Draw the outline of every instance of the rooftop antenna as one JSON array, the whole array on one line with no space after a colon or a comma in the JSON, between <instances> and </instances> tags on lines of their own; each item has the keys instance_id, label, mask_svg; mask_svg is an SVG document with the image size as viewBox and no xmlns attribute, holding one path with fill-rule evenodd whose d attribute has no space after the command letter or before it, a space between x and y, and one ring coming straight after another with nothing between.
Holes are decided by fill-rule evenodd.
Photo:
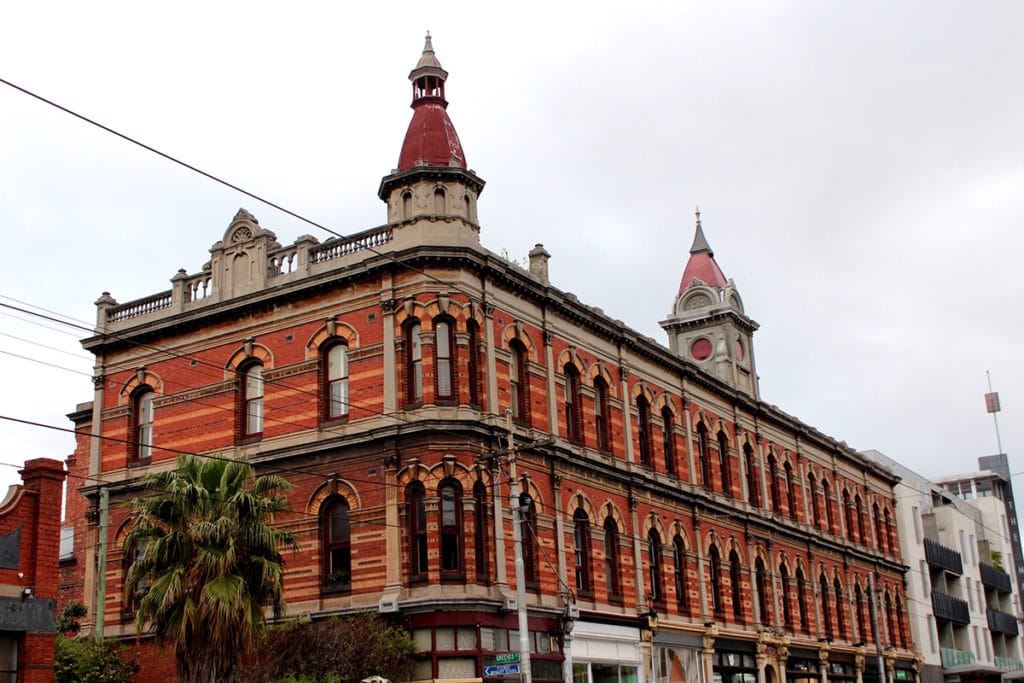
<instances>
[{"instance_id":1,"label":"rooftop antenna","mask_svg":"<svg viewBox=\"0 0 1024 683\"><path fill-rule=\"evenodd\" d=\"M989 393L985 394L986 411L993 415L994 425L998 449L997 454L1002 454L1003 452L999 430L997 413L1001 410L998 392L993 392L990 372L986 369L986 374L988 382Z\"/></svg>"}]
</instances>

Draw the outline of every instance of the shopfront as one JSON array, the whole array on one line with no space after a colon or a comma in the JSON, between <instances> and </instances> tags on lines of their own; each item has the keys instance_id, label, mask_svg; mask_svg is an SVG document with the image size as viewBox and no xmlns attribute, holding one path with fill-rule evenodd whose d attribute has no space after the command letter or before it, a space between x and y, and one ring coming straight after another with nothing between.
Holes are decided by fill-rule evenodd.
<instances>
[{"instance_id":1,"label":"shopfront","mask_svg":"<svg viewBox=\"0 0 1024 683\"><path fill-rule=\"evenodd\" d=\"M677 633L659 633L655 634L653 645L653 667L654 683L705 683L702 653L702 636L698 635Z\"/></svg>"},{"instance_id":2,"label":"shopfront","mask_svg":"<svg viewBox=\"0 0 1024 683\"><path fill-rule=\"evenodd\" d=\"M571 652L574 683L640 683L643 679L643 670L641 658L641 637L639 628L578 621L574 625L571 643Z\"/></svg>"},{"instance_id":3,"label":"shopfront","mask_svg":"<svg viewBox=\"0 0 1024 683\"><path fill-rule=\"evenodd\" d=\"M713 656L713 683L757 683L758 679L754 643L724 639L716 639L715 644L715 652Z\"/></svg>"}]
</instances>

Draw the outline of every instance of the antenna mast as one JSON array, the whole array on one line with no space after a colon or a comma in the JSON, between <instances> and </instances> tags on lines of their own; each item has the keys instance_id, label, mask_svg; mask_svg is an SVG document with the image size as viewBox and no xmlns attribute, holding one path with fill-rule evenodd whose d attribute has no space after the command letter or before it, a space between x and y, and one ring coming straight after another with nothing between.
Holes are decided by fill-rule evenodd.
<instances>
[{"instance_id":1,"label":"antenna mast","mask_svg":"<svg viewBox=\"0 0 1024 683\"><path fill-rule=\"evenodd\" d=\"M996 454L1002 454L1003 452L999 430L997 413L1001 411L998 392L993 392L990 372L986 370L989 392L985 396L986 410L993 415L994 424L998 450Z\"/></svg>"}]
</instances>

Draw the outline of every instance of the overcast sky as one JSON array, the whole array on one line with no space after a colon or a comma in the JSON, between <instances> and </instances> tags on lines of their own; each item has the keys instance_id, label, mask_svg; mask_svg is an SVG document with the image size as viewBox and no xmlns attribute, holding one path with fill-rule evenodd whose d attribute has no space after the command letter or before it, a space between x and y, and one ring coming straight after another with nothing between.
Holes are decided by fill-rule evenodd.
<instances>
[{"instance_id":1,"label":"overcast sky","mask_svg":"<svg viewBox=\"0 0 1024 683\"><path fill-rule=\"evenodd\" d=\"M356 232L386 221L376 188L396 162L411 110L408 78L428 28L448 77L449 110L471 167L488 182L478 207L483 245L521 260L536 242L547 246L553 284L665 345L659 323L670 311L692 239L696 204L719 265L738 284L748 314L761 324L753 346L763 399L858 449L876 448L927 477L975 470L977 456L997 452L993 421L983 408L987 369L1002 400L1000 432L1014 472L1024 472L1024 368L1020 353L1024 240L1024 40L1024 4L1017 2L813 2L509 3L501 10L488 3L174 3L9 3L0 17L0 76L343 232ZM166 290L176 270L199 271L238 208L244 205L286 245L302 234L327 235L0 85L0 226L6 247L0 274L0 304L37 307L93 325L96 299L105 289L122 302ZM91 360L77 341L88 334L0 309L0 415L64 427L77 403L92 399ZM0 463L18 466L29 457L63 458L74 449L71 435L0 420ZM0 486L16 481L16 467L0 466Z\"/></svg>"}]
</instances>

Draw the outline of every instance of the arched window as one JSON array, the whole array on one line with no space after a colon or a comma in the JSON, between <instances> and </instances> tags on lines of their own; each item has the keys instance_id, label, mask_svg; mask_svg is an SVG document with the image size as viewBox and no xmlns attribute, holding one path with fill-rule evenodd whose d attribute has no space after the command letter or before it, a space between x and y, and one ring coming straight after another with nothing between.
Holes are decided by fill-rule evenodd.
<instances>
[{"instance_id":1,"label":"arched window","mask_svg":"<svg viewBox=\"0 0 1024 683\"><path fill-rule=\"evenodd\" d=\"M640 463L649 466L653 464L651 441L650 406L646 398L641 394L637 399L638 427L638 439Z\"/></svg>"},{"instance_id":2,"label":"arched window","mask_svg":"<svg viewBox=\"0 0 1024 683\"><path fill-rule=\"evenodd\" d=\"M741 578L742 572L739 557L737 552L734 549L729 555L731 593L733 608L733 614L736 621L743 621L742 591L741 582Z\"/></svg>"},{"instance_id":3,"label":"arched window","mask_svg":"<svg viewBox=\"0 0 1024 683\"><path fill-rule=\"evenodd\" d=\"M131 451L131 458L134 462L151 459L153 447L154 407L155 393L151 387L143 385L133 393L131 406L132 410L133 439L130 445Z\"/></svg>"},{"instance_id":4,"label":"arched window","mask_svg":"<svg viewBox=\"0 0 1024 683\"><path fill-rule=\"evenodd\" d=\"M461 502L462 492L461 487L457 481L449 479L441 483L438 489L438 493L440 500L440 545L441 567L442 573L461 573L463 569L462 534L462 506Z\"/></svg>"},{"instance_id":5,"label":"arched window","mask_svg":"<svg viewBox=\"0 0 1024 683\"><path fill-rule=\"evenodd\" d=\"M327 401L327 419L333 419L347 417L349 413L349 382L348 359L348 346L344 343L338 342L326 348L326 371L324 375L325 386L324 391Z\"/></svg>"},{"instance_id":6,"label":"arched window","mask_svg":"<svg viewBox=\"0 0 1024 683\"><path fill-rule=\"evenodd\" d=\"M575 577L576 590L583 594L592 595L593 591L591 568L591 545L590 522L588 515L582 508L578 508L574 514L574 525L573 529L574 551Z\"/></svg>"},{"instance_id":7,"label":"arched window","mask_svg":"<svg viewBox=\"0 0 1024 683\"><path fill-rule=\"evenodd\" d=\"M826 577L823 572L819 578L819 593L818 600L820 604L824 630L826 637L830 638L834 637L833 625L831 613L831 607L829 597L829 585Z\"/></svg>"},{"instance_id":8,"label":"arched window","mask_svg":"<svg viewBox=\"0 0 1024 683\"><path fill-rule=\"evenodd\" d=\"M403 220L411 218L413 209L412 200L412 193L408 191L403 193L401 198L402 202L402 213L401 217Z\"/></svg>"},{"instance_id":9,"label":"arched window","mask_svg":"<svg viewBox=\"0 0 1024 683\"><path fill-rule=\"evenodd\" d=\"M406 401L411 404L420 404L423 400L423 370L422 365L421 326L417 319L405 325L406 387Z\"/></svg>"},{"instance_id":10,"label":"arched window","mask_svg":"<svg viewBox=\"0 0 1024 683\"><path fill-rule=\"evenodd\" d=\"M849 495L848 490L844 490L842 495L845 518L846 530L846 535L849 541L856 542L856 522L854 518L856 513Z\"/></svg>"},{"instance_id":11,"label":"arched window","mask_svg":"<svg viewBox=\"0 0 1024 683\"><path fill-rule=\"evenodd\" d=\"M900 596L896 594L894 602L894 608L896 624L896 636L893 640L895 645L902 648L907 649L907 641L905 635L904 623L903 619L904 615L902 603Z\"/></svg>"},{"instance_id":12,"label":"arched window","mask_svg":"<svg viewBox=\"0 0 1024 683\"><path fill-rule=\"evenodd\" d=\"M883 514L884 518L884 536L886 539L886 550L891 553L895 551L896 545L892 538L891 533L892 526L891 525L891 519L889 509L890 508L886 507Z\"/></svg>"},{"instance_id":13,"label":"arched window","mask_svg":"<svg viewBox=\"0 0 1024 683\"><path fill-rule=\"evenodd\" d=\"M677 475L674 433L674 417L672 411L668 406L664 406L661 411L662 423L662 441L666 472L672 475Z\"/></svg>"},{"instance_id":14,"label":"arched window","mask_svg":"<svg viewBox=\"0 0 1024 683\"><path fill-rule=\"evenodd\" d=\"M527 588L534 589L539 588L539 575L536 520L536 508L535 503L529 495L524 492L520 496L524 567L525 571L525 580Z\"/></svg>"},{"instance_id":15,"label":"arched window","mask_svg":"<svg viewBox=\"0 0 1024 683\"><path fill-rule=\"evenodd\" d=\"M875 533L877 546L879 550L887 551L887 540L882 518L878 504L874 502L872 510L875 526Z\"/></svg>"},{"instance_id":16,"label":"arched window","mask_svg":"<svg viewBox=\"0 0 1024 683\"><path fill-rule=\"evenodd\" d=\"M685 545L681 536L676 534L673 540L673 559L675 574L674 578L677 607L679 612L685 614L689 614L689 599L686 580L687 568Z\"/></svg>"},{"instance_id":17,"label":"arched window","mask_svg":"<svg viewBox=\"0 0 1024 683\"><path fill-rule=\"evenodd\" d=\"M474 509L474 543L476 570L478 581L488 582L488 554L487 541L488 537L487 510L487 490L482 481L478 480L473 485Z\"/></svg>"},{"instance_id":18,"label":"arched window","mask_svg":"<svg viewBox=\"0 0 1024 683\"><path fill-rule=\"evenodd\" d=\"M721 560L717 546L712 545L709 552L709 576L711 585L712 603L713 611L719 616L724 615L724 609L721 580Z\"/></svg>"},{"instance_id":19,"label":"arched window","mask_svg":"<svg viewBox=\"0 0 1024 683\"><path fill-rule=\"evenodd\" d=\"M823 508L826 531L832 532L833 528L832 509L830 504L831 494L830 487L828 481L823 477L821 484L822 490Z\"/></svg>"},{"instance_id":20,"label":"arched window","mask_svg":"<svg viewBox=\"0 0 1024 683\"><path fill-rule=\"evenodd\" d=\"M847 639L845 624L844 599L841 581L838 576L834 580L833 585L836 607L837 632L840 639Z\"/></svg>"},{"instance_id":21,"label":"arched window","mask_svg":"<svg viewBox=\"0 0 1024 683\"><path fill-rule=\"evenodd\" d=\"M771 616L769 608L769 593L766 569L762 559L758 557L755 563L755 580L759 611L760 624L771 625Z\"/></svg>"},{"instance_id":22,"label":"arched window","mask_svg":"<svg viewBox=\"0 0 1024 683\"><path fill-rule=\"evenodd\" d=\"M433 194L434 206L434 213L438 215L444 215L446 212L446 198L445 191L439 187L435 189Z\"/></svg>"},{"instance_id":23,"label":"arched window","mask_svg":"<svg viewBox=\"0 0 1024 683\"><path fill-rule=\"evenodd\" d=\"M455 378L455 349L453 327L451 321L442 318L434 321L435 341L435 366L437 401L452 401L457 399L457 388Z\"/></svg>"},{"instance_id":24,"label":"arched window","mask_svg":"<svg viewBox=\"0 0 1024 683\"><path fill-rule=\"evenodd\" d=\"M570 363L564 366L564 380L566 435L569 440L579 443L583 443L581 407L580 394L580 377L575 365Z\"/></svg>"},{"instance_id":25,"label":"arched window","mask_svg":"<svg viewBox=\"0 0 1024 683\"><path fill-rule=\"evenodd\" d=\"M347 501L342 496L333 496L326 501L321 518L324 554L323 575L324 584L331 587L348 589L351 585L351 561L350 510Z\"/></svg>"},{"instance_id":26,"label":"arched window","mask_svg":"<svg viewBox=\"0 0 1024 683\"><path fill-rule=\"evenodd\" d=\"M664 597L662 581L662 542L659 534L656 529L652 528L648 534L647 542L648 550L649 577L650 585L650 598L653 602L660 603L664 603Z\"/></svg>"},{"instance_id":27,"label":"arched window","mask_svg":"<svg viewBox=\"0 0 1024 683\"><path fill-rule=\"evenodd\" d=\"M779 565L779 573L782 592L782 599L783 625L786 630L790 631L794 630L793 614L791 601L792 599L792 594L788 570L785 564Z\"/></svg>"},{"instance_id":28,"label":"arched window","mask_svg":"<svg viewBox=\"0 0 1024 683\"><path fill-rule=\"evenodd\" d=\"M467 365L469 388L469 401L471 405L478 406L482 405L481 396L481 376L479 358L479 348L480 340L478 323L471 318L467 323L468 347L468 361Z\"/></svg>"},{"instance_id":29,"label":"arched window","mask_svg":"<svg viewBox=\"0 0 1024 683\"><path fill-rule=\"evenodd\" d=\"M897 628L895 610L893 609L893 605L890 594L887 591L884 598L888 632L889 638L889 646L896 647L896 640Z\"/></svg>"},{"instance_id":30,"label":"arched window","mask_svg":"<svg viewBox=\"0 0 1024 683\"><path fill-rule=\"evenodd\" d=\"M428 571L428 549L427 526L425 503L425 490L421 482L416 481L409 484L406 490L407 512L407 519L410 553L410 578L417 580L425 579Z\"/></svg>"},{"instance_id":31,"label":"arched window","mask_svg":"<svg viewBox=\"0 0 1024 683\"><path fill-rule=\"evenodd\" d=\"M855 592L854 590L858 636L860 641L866 643L870 638L870 632L867 625L866 610L864 595L862 590L859 584L855 584Z\"/></svg>"},{"instance_id":32,"label":"arched window","mask_svg":"<svg viewBox=\"0 0 1024 683\"><path fill-rule=\"evenodd\" d=\"M138 610L139 604L148 591L149 587L149 580L148 577L139 580L130 594L126 593L123 597L122 610L124 617L131 618ZM138 540L133 544L123 546L123 575L126 579L133 565L144 557L148 544L148 540Z\"/></svg>"},{"instance_id":33,"label":"arched window","mask_svg":"<svg viewBox=\"0 0 1024 683\"><path fill-rule=\"evenodd\" d=\"M866 545L870 545L870 538L868 532L869 528L865 523L865 519L867 515L863 500L859 494L856 494L854 502L854 513L856 518L860 543Z\"/></svg>"},{"instance_id":34,"label":"arched window","mask_svg":"<svg viewBox=\"0 0 1024 683\"><path fill-rule=\"evenodd\" d=\"M780 501L777 462L774 454L769 454L768 459L768 486L771 499L771 510L776 513L780 512Z\"/></svg>"},{"instance_id":35,"label":"arched window","mask_svg":"<svg viewBox=\"0 0 1024 683\"><path fill-rule=\"evenodd\" d=\"M708 490L712 490L711 474L710 457L708 445L708 433L703 421L697 425L698 451L700 465L701 481L702 486Z\"/></svg>"},{"instance_id":36,"label":"arched window","mask_svg":"<svg viewBox=\"0 0 1024 683\"><path fill-rule=\"evenodd\" d=\"M621 601L622 597L619 573L619 555L618 526L612 517L608 516L603 525L605 536L604 542L605 558L606 587L609 600L614 601Z\"/></svg>"},{"instance_id":37,"label":"arched window","mask_svg":"<svg viewBox=\"0 0 1024 683\"><path fill-rule=\"evenodd\" d=\"M816 480L812 472L807 475L807 484L811 503L812 523L816 528L820 528L820 521L821 517L820 510L820 505L817 493L817 489Z\"/></svg>"},{"instance_id":38,"label":"arched window","mask_svg":"<svg viewBox=\"0 0 1024 683\"><path fill-rule=\"evenodd\" d=\"M727 496L732 496L732 486L729 459L729 455L728 438L724 431L720 430L717 437L719 451L720 465L720 472L722 483L722 492Z\"/></svg>"},{"instance_id":39,"label":"arched window","mask_svg":"<svg viewBox=\"0 0 1024 683\"><path fill-rule=\"evenodd\" d=\"M242 438L248 438L260 436L263 432L264 414L264 392L263 365L258 363L253 363L244 367L240 373L240 382L242 391L241 410Z\"/></svg>"},{"instance_id":40,"label":"arched window","mask_svg":"<svg viewBox=\"0 0 1024 683\"><path fill-rule=\"evenodd\" d=\"M748 442L744 447L744 453L749 504L760 507L760 496L761 492L759 480L755 467L755 458L753 449Z\"/></svg>"},{"instance_id":41,"label":"arched window","mask_svg":"<svg viewBox=\"0 0 1024 683\"><path fill-rule=\"evenodd\" d=\"M809 633L809 623L806 596L806 581L802 569L798 566L795 573L796 586L797 608L797 616L800 622L800 628L803 633Z\"/></svg>"},{"instance_id":42,"label":"arched window","mask_svg":"<svg viewBox=\"0 0 1024 683\"><path fill-rule=\"evenodd\" d=\"M597 446L599 450L609 452L611 448L611 424L609 404L609 388L603 377L598 376L594 379L595 399L595 425L597 440Z\"/></svg>"},{"instance_id":43,"label":"arched window","mask_svg":"<svg viewBox=\"0 0 1024 683\"><path fill-rule=\"evenodd\" d=\"M792 465L787 461L784 465L783 470L784 484L787 497L787 507L791 518L798 519L797 508L796 481L794 475Z\"/></svg>"},{"instance_id":44,"label":"arched window","mask_svg":"<svg viewBox=\"0 0 1024 683\"><path fill-rule=\"evenodd\" d=\"M521 422L530 424L529 401L529 391L528 378L526 370L526 360L527 356L525 347L519 340L512 340L509 345L510 353L510 405L513 417Z\"/></svg>"}]
</instances>

